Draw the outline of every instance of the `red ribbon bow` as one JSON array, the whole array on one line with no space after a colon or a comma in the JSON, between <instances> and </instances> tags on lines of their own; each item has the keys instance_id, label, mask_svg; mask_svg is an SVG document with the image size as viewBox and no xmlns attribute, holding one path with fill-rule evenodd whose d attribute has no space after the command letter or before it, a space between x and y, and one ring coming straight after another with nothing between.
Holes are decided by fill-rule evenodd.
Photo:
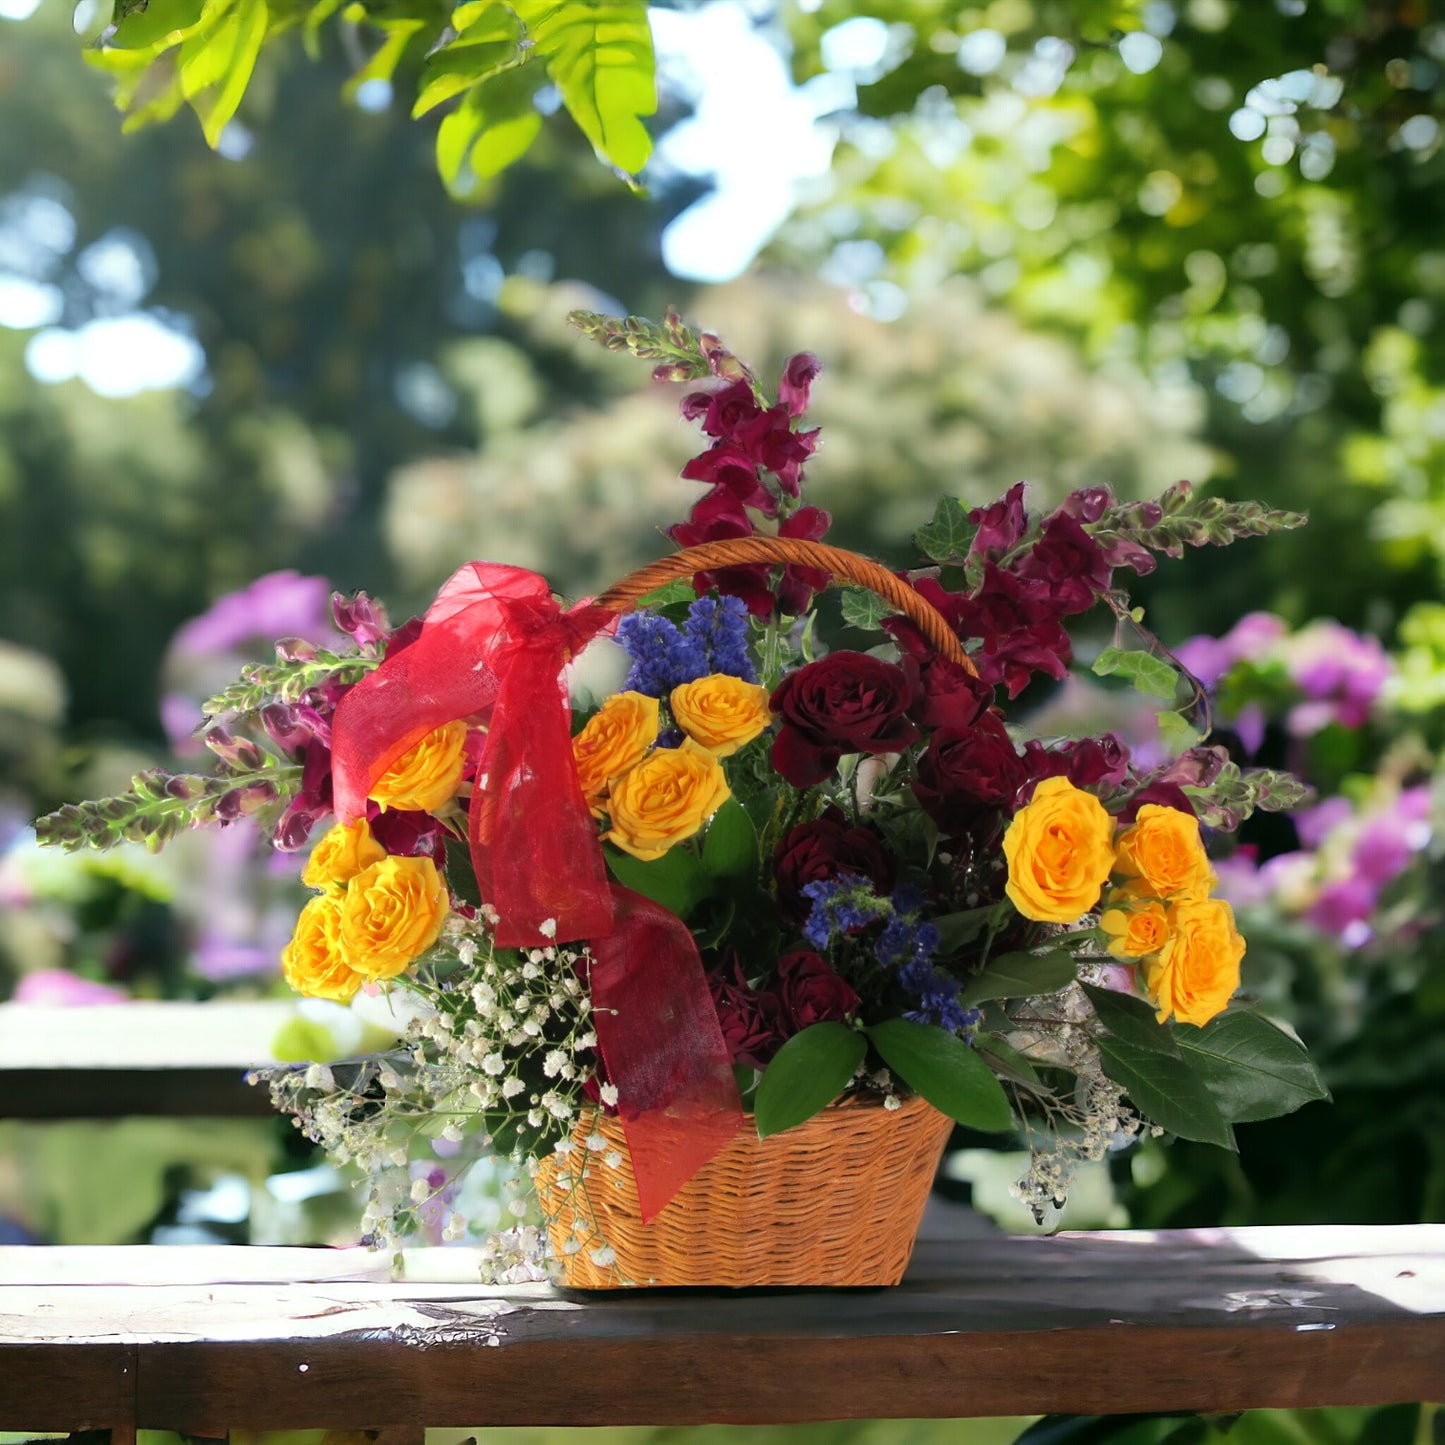
<instances>
[{"instance_id":1,"label":"red ribbon bow","mask_svg":"<svg viewBox=\"0 0 1445 1445\"><path fill-rule=\"evenodd\" d=\"M368 794L391 765L435 729L462 717L486 727L469 814L470 849L481 897L497 910L496 942L503 947L535 947L587 939L594 960L590 971L593 1023L627 1136L644 1220L648 1220L740 1129L743 1117L731 1066L694 939L682 921L654 902L609 884L594 821L583 797L572 756L569 707L561 669L617 615L590 602L563 612L542 577L519 567L472 562L455 572L426 613L420 634L344 695L333 719L332 771L336 813L343 824L365 815Z\"/></svg>"}]
</instances>

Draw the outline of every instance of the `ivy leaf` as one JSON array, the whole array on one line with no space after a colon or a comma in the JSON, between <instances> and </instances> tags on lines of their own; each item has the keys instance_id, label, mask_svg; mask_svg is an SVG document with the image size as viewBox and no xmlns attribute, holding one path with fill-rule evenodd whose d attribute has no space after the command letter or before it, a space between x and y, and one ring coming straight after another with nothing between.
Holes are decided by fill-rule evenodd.
<instances>
[{"instance_id":1,"label":"ivy leaf","mask_svg":"<svg viewBox=\"0 0 1445 1445\"><path fill-rule=\"evenodd\" d=\"M1329 1093L1302 1044L1266 1018L1243 1008L1222 1013L1201 1027L1177 1023L1175 1035L1180 1052L1206 1084L1225 1118L1233 1122L1252 1122L1290 1113L1307 1103L1329 1098Z\"/></svg>"},{"instance_id":2,"label":"ivy leaf","mask_svg":"<svg viewBox=\"0 0 1445 1445\"><path fill-rule=\"evenodd\" d=\"M786 1041L765 1070L755 1096L754 1113L759 1138L765 1138L805 1121L834 1100L845 1088L868 1052L863 1034L838 1022L824 1021L804 1029Z\"/></svg>"},{"instance_id":3,"label":"ivy leaf","mask_svg":"<svg viewBox=\"0 0 1445 1445\"><path fill-rule=\"evenodd\" d=\"M968 511L957 498L945 496L937 502L932 520L914 535L921 552L934 561L943 562L965 558L977 529L968 519Z\"/></svg>"},{"instance_id":4,"label":"ivy leaf","mask_svg":"<svg viewBox=\"0 0 1445 1445\"><path fill-rule=\"evenodd\" d=\"M1137 691L1166 700L1174 699L1179 675L1167 661L1146 651L1126 650L1110 645L1102 650L1092 665L1093 674L1100 676L1118 675L1128 677Z\"/></svg>"},{"instance_id":5,"label":"ivy leaf","mask_svg":"<svg viewBox=\"0 0 1445 1445\"><path fill-rule=\"evenodd\" d=\"M894 1017L870 1026L864 1031L890 1070L937 1109L964 1125L986 1132L1004 1132L1014 1127L1013 1113L1002 1087L979 1053L957 1035L938 1027Z\"/></svg>"},{"instance_id":6,"label":"ivy leaf","mask_svg":"<svg viewBox=\"0 0 1445 1445\"><path fill-rule=\"evenodd\" d=\"M1006 953L990 961L984 969L970 979L958 996L958 1002L966 1007L988 1000L1022 997L1054 993L1073 982L1077 974L1077 962L1071 952L1065 949L1057 949L1041 955L1021 951Z\"/></svg>"},{"instance_id":7,"label":"ivy leaf","mask_svg":"<svg viewBox=\"0 0 1445 1445\"><path fill-rule=\"evenodd\" d=\"M893 610L876 594L866 588L848 587L841 594L841 612L844 622L853 627L866 631L879 631L883 620Z\"/></svg>"},{"instance_id":8,"label":"ivy leaf","mask_svg":"<svg viewBox=\"0 0 1445 1445\"><path fill-rule=\"evenodd\" d=\"M637 175L648 160L653 142L639 118L656 112L655 64L646 0L513 0L513 8L525 23L534 44L573 119L602 156L627 175Z\"/></svg>"},{"instance_id":9,"label":"ivy leaf","mask_svg":"<svg viewBox=\"0 0 1445 1445\"><path fill-rule=\"evenodd\" d=\"M1096 1038L1105 1074L1123 1088L1141 1114L1147 1119L1179 1137L1210 1143L1233 1150L1235 1146L1232 1130L1203 1079L1182 1058L1137 1045L1124 1035L1111 1034Z\"/></svg>"}]
</instances>

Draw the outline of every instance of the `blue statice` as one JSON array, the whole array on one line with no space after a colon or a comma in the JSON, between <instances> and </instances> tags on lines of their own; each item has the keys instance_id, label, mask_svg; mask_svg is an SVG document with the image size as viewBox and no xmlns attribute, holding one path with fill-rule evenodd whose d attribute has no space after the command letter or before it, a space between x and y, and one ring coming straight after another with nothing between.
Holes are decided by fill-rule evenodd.
<instances>
[{"instance_id":1,"label":"blue statice","mask_svg":"<svg viewBox=\"0 0 1445 1445\"><path fill-rule=\"evenodd\" d=\"M624 689L659 698L666 698L675 687L707 675L709 670L705 649L697 639L683 633L668 619L646 612L636 612L623 617L618 625L617 638L633 661L624 684Z\"/></svg>"},{"instance_id":2,"label":"blue statice","mask_svg":"<svg viewBox=\"0 0 1445 1445\"><path fill-rule=\"evenodd\" d=\"M804 937L819 951L826 950L835 937L855 933L878 919L888 917L892 911L890 903L874 894L868 879L849 873L842 873L832 879L817 880L804 885L800 892L811 901L810 913L803 927Z\"/></svg>"},{"instance_id":3,"label":"blue statice","mask_svg":"<svg viewBox=\"0 0 1445 1445\"><path fill-rule=\"evenodd\" d=\"M895 970L900 986L917 1000L917 1007L904 1012L903 1017L914 1022L937 1025L955 1034L968 1035L982 1017L978 1010L961 1006L957 1001L958 981L934 967L932 960L941 940L937 927L918 916L921 897L905 896L901 889L888 900L893 910L891 918L875 942L874 953L879 963Z\"/></svg>"},{"instance_id":4,"label":"blue statice","mask_svg":"<svg viewBox=\"0 0 1445 1445\"><path fill-rule=\"evenodd\" d=\"M691 604L684 628L685 636L702 647L710 672L731 675L750 683L757 682L757 674L748 644L748 611L745 603L737 597L708 595L699 598Z\"/></svg>"}]
</instances>

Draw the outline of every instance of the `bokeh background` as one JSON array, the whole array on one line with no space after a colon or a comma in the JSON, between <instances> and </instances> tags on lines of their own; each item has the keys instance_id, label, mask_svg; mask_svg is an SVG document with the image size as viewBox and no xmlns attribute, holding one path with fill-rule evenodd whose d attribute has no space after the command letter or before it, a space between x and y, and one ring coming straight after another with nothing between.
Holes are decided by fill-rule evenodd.
<instances>
[{"instance_id":1,"label":"bokeh background","mask_svg":"<svg viewBox=\"0 0 1445 1445\"><path fill-rule=\"evenodd\" d=\"M295 879L238 832L149 854L59 857L35 850L29 818L184 752L199 698L286 632L324 640L328 590L367 588L405 617L463 560L524 563L579 596L656 555L694 493L676 474L695 444L671 393L635 362L586 347L563 323L571 307L655 315L672 303L771 376L792 350L820 354L812 499L836 515L835 539L899 564L941 492L978 504L1025 478L1043 502L1086 483L1141 497L1184 477L1221 495L1310 512L1305 530L1168 564L1136 589L1152 627L1213 688L1215 716L1240 759L1295 767L1318 791L1308 812L1256 826L1222 869L1250 939L1245 986L1309 1042L1335 1100L1241 1132L1239 1158L1185 1143L1147 1143L1082 1181L1067 1225L1437 1221L1445 1215L1445 956L1440 925L1442 709L1445 705L1445 19L1425 0L893 0L714 0L653 10L661 101L642 193L628 189L559 114L523 161L459 198L437 178L434 119L410 120L409 72L348 87L371 42L366 26L337 22L311 58L297 44L268 46L238 116L209 150L192 115L123 135L106 79L81 54L109 16L95 0L0 0L0 998L62 1001L271 997L297 901ZM344 1239L351 1202L269 1121L24 1124L0 1120L0 1210L9 1237L64 1242ZM1006 1193L1017 1158L962 1146L949 1159L954 1189L1007 1229L1033 1227ZM1078 680L1035 700L1056 730L1142 726L1120 697ZM1257 1438L1354 1439L1336 1414Z\"/></svg>"}]
</instances>

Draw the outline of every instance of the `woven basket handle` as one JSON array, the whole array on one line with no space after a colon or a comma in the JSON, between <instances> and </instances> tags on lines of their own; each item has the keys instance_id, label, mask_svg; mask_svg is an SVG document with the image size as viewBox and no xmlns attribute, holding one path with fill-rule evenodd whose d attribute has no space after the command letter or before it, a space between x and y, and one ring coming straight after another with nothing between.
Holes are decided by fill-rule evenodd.
<instances>
[{"instance_id":1,"label":"woven basket handle","mask_svg":"<svg viewBox=\"0 0 1445 1445\"><path fill-rule=\"evenodd\" d=\"M618 612L629 612L640 599L668 582L707 570L760 563L795 564L830 573L835 580L842 579L866 587L914 622L938 653L976 675L977 670L945 618L919 593L880 564L853 552L812 541L758 535L701 543L639 569L594 599L600 606Z\"/></svg>"}]
</instances>

